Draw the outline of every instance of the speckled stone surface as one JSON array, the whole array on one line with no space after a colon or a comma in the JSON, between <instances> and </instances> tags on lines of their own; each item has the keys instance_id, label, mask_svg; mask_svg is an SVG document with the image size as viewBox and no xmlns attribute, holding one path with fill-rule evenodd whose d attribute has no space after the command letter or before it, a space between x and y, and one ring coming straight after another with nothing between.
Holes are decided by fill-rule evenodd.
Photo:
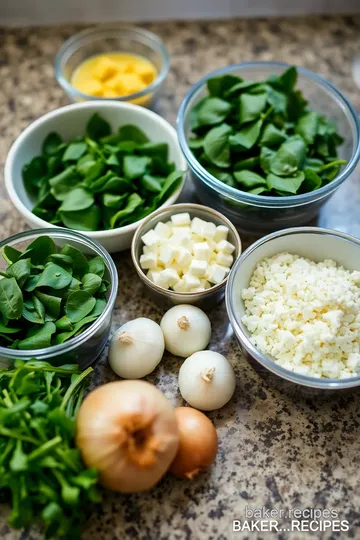
<instances>
[{"instance_id":1,"label":"speckled stone surface","mask_svg":"<svg viewBox=\"0 0 360 540\"><path fill-rule=\"evenodd\" d=\"M88 516L83 538L101 540L135 539L152 540L203 540L252 539L360 538L360 446L359 395L342 395L334 399L306 399L287 395L263 381L240 354L222 305L210 313L213 329L211 348L225 354L236 368L237 388L234 398L225 408L209 415L216 425L220 443L216 464L210 471L190 483L166 477L157 488L145 494L129 496L105 493L102 507ZM327 18L314 17L295 19L192 23L166 23L146 25L165 40L172 58L172 67L160 108L165 117L174 122L179 104L187 89L203 75L226 64L249 60L280 60L305 66L327 77L343 90L359 111L360 95L351 77L351 60L360 50L360 16ZM1 29L0 40L0 155L1 174L9 146L25 126L43 113L67 103L67 99L53 77L53 57L63 41L80 28L72 26L37 29ZM232 533L232 519L245 519L245 506L253 508L275 508L280 509L314 507L339 510L339 518L349 520L349 533L319 532L311 536L306 533ZM132 266L129 253L115 256L119 272L120 286L114 314L114 327L136 317L145 316L160 320L163 311L147 298ZM359 173L355 173L330 202L320 216L319 224L360 235L359 204L360 200ZM174 405L183 403L177 389L177 373L182 361L167 355L150 380L159 386ZM2 180L0 186L0 236L4 238L27 227L9 203ZM6 524L7 508L0 505L0 539L39 539L38 531L12 532ZM106 363L106 350L95 371L94 382L98 384L115 379Z\"/></svg>"}]
</instances>

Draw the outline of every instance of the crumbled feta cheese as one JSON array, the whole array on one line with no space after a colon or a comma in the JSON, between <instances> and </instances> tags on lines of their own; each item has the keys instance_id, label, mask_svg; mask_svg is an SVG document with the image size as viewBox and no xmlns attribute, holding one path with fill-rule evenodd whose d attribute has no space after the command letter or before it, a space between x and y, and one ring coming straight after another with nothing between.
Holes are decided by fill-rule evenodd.
<instances>
[{"instance_id":1,"label":"crumbled feta cheese","mask_svg":"<svg viewBox=\"0 0 360 540\"><path fill-rule=\"evenodd\" d=\"M253 273L248 287L241 292L246 311L241 320L250 332L252 343L264 353L272 356L276 363L287 369L306 376L342 379L360 374L360 273L348 271L330 259L319 263L288 253L281 253L258 263Z\"/></svg>"}]
</instances>

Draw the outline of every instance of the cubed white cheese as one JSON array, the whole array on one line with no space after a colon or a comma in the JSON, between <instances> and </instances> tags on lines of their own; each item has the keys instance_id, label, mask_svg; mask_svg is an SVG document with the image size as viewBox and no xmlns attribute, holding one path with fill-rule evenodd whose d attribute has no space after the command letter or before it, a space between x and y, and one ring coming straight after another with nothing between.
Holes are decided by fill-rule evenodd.
<instances>
[{"instance_id":1,"label":"cubed white cheese","mask_svg":"<svg viewBox=\"0 0 360 540\"><path fill-rule=\"evenodd\" d=\"M208 264L206 261L202 260L193 259L191 262L189 270L190 274L194 275L198 277L204 277L206 274L208 266Z\"/></svg>"},{"instance_id":2,"label":"cubed white cheese","mask_svg":"<svg viewBox=\"0 0 360 540\"><path fill-rule=\"evenodd\" d=\"M206 242L199 242L201 243L196 243L193 247L193 251L195 258L199 260L208 261L211 253L211 250L208 243Z\"/></svg>"},{"instance_id":3,"label":"cubed white cheese","mask_svg":"<svg viewBox=\"0 0 360 540\"><path fill-rule=\"evenodd\" d=\"M226 272L225 268L217 264L211 264L208 268L207 273L206 275L207 279L210 283L217 284L221 283L225 278L226 276Z\"/></svg>"},{"instance_id":4,"label":"cubed white cheese","mask_svg":"<svg viewBox=\"0 0 360 540\"><path fill-rule=\"evenodd\" d=\"M157 258L155 254L156 253L145 253L140 256L140 265L142 269L155 269L157 266Z\"/></svg>"},{"instance_id":5,"label":"cubed white cheese","mask_svg":"<svg viewBox=\"0 0 360 540\"><path fill-rule=\"evenodd\" d=\"M208 240L213 240L215 236L216 232L216 225L213 223L209 222L205 222L204 227L203 225L203 230L202 234L205 239Z\"/></svg>"},{"instance_id":6,"label":"cubed white cheese","mask_svg":"<svg viewBox=\"0 0 360 540\"><path fill-rule=\"evenodd\" d=\"M205 291L205 288L200 286L201 287L197 287L190 290L190 292L201 292Z\"/></svg>"},{"instance_id":7,"label":"cubed white cheese","mask_svg":"<svg viewBox=\"0 0 360 540\"><path fill-rule=\"evenodd\" d=\"M184 228L174 228L173 230L173 234L170 238L169 241L171 245L176 246L182 246L186 248L190 248L191 246L191 232L190 232Z\"/></svg>"},{"instance_id":8,"label":"cubed white cheese","mask_svg":"<svg viewBox=\"0 0 360 540\"><path fill-rule=\"evenodd\" d=\"M224 266L230 268L233 262L233 256L225 253L226 252L221 251L219 251L216 257L216 261L219 265Z\"/></svg>"},{"instance_id":9,"label":"cubed white cheese","mask_svg":"<svg viewBox=\"0 0 360 540\"><path fill-rule=\"evenodd\" d=\"M178 213L180 214L175 214L171 216L171 219L173 226L179 227L180 226L190 226L191 222L190 215L189 213Z\"/></svg>"},{"instance_id":10,"label":"cubed white cheese","mask_svg":"<svg viewBox=\"0 0 360 540\"><path fill-rule=\"evenodd\" d=\"M184 279L181 279L172 287L174 291L179 292L187 292L188 290Z\"/></svg>"},{"instance_id":11,"label":"cubed white cheese","mask_svg":"<svg viewBox=\"0 0 360 540\"><path fill-rule=\"evenodd\" d=\"M200 286L204 288L206 290L210 288L211 288L211 284L208 281L204 279L200 279Z\"/></svg>"},{"instance_id":12,"label":"cubed white cheese","mask_svg":"<svg viewBox=\"0 0 360 540\"><path fill-rule=\"evenodd\" d=\"M187 273L185 275L184 273L183 279L185 283L187 290L201 286L200 285L200 279L195 276L191 274Z\"/></svg>"},{"instance_id":13,"label":"cubed white cheese","mask_svg":"<svg viewBox=\"0 0 360 540\"><path fill-rule=\"evenodd\" d=\"M231 255L235 249L235 248L236 247L226 240L221 240L217 245L217 251L219 252L221 251L227 254L229 254Z\"/></svg>"},{"instance_id":14,"label":"cubed white cheese","mask_svg":"<svg viewBox=\"0 0 360 540\"><path fill-rule=\"evenodd\" d=\"M172 262L175 256L175 250L172 246L167 243L163 243L160 248L159 254L158 257L159 261L164 264L165 267L169 266Z\"/></svg>"},{"instance_id":15,"label":"cubed white cheese","mask_svg":"<svg viewBox=\"0 0 360 540\"><path fill-rule=\"evenodd\" d=\"M180 266L184 268L190 265L192 259L192 255L190 251L182 246L176 246L175 249L175 260Z\"/></svg>"},{"instance_id":16,"label":"cubed white cheese","mask_svg":"<svg viewBox=\"0 0 360 540\"><path fill-rule=\"evenodd\" d=\"M167 282L168 286L173 287L180 281L180 278L178 274L175 269L169 268L165 268L161 273L162 278Z\"/></svg>"},{"instance_id":17,"label":"cubed white cheese","mask_svg":"<svg viewBox=\"0 0 360 540\"><path fill-rule=\"evenodd\" d=\"M145 245L149 247L156 246L161 242L161 238L157 235L153 229L151 229L151 230L141 237L141 239Z\"/></svg>"},{"instance_id":18,"label":"cubed white cheese","mask_svg":"<svg viewBox=\"0 0 360 540\"><path fill-rule=\"evenodd\" d=\"M206 223L205 221L197 217L194 217L191 223L191 228L192 232L202 238L203 238L204 227Z\"/></svg>"},{"instance_id":19,"label":"cubed white cheese","mask_svg":"<svg viewBox=\"0 0 360 540\"><path fill-rule=\"evenodd\" d=\"M155 232L159 237L164 238L166 239L170 237L172 233L171 227L170 227L166 224L162 222L158 222L154 229Z\"/></svg>"},{"instance_id":20,"label":"cubed white cheese","mask_svg":"<svg viewBox=\"0 0 360 540\"><path fill-rule=\"evenodd\" d=\"M229 231L228 227L227 227L223 225L220 225L216 227L216 231L214 239L216 243L218 243L224 240L227 240L228 233Z\"/></svg>"},{"instance_id":21,"label":"cubed white cheese","mask_svg":"<svg viewBox=\"0 0 360 540\"><path fill-rule=\"evenodd\" d=\"M152 272L152 281L157 285L166 289L168 289L168 283L166 279L162 276L162 271L159 272Z\"/></svg>"}]
</instances>

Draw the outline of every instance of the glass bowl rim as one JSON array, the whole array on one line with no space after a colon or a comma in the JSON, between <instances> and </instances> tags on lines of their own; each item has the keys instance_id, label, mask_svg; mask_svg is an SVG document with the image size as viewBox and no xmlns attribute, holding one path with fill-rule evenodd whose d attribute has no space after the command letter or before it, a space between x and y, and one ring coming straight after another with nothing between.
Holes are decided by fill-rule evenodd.
<instances>
[{"instance_id":1,"label":"glass bowl rim","mask_svg":"<svg viewBox=\"0 0 360 540\"><path fill-rule=\"evenodd\" d=\"M65 240L77 240L85 246L90 248L103 258L110 274L111 286L109 297L104 310L98 318L87 328L80 334L61 344L39 349L18 350L0 346L0 358L3 357L10 359L25 359L29 357L36 357L39 359L51 358L55 356L69 352L83 343L100 328L105 319L112 310L116 299L118 287L118 276L115 264L109 253L97 241L90 238L70 229L60 228L44 228L42 229L32 229L20 232L5 239L0 242L0 250L5 246L11 242L19 240L26 240L26 238L38 235L45 236L49 236L53 238L61 238Z\"/></svg>"},{"instance_id":2,"label":"glass bowl rim","mask_svg":"<svg viewBox=\"0 0 360 540\"><path fill-rule=\"evenodd\" d=\"M163 83L170 69L170 57L166 47L161 38L154 33L138 26L124 23L104 23L104 24L93 26L77 33L66 40L59 49L55 57L54 65L56 78L61 87L69 94L71 94L75 99L91 101L94 100L127 102L147 95L156 91L159 86ZM143 90L125 96L113 97L102 97L89 95L78 90L67 80L63 73L62 67L62 61L64 56L70 47L75 45L83 39L89 36L96 36L97 34L108 30L119 31L123 30L130 31L143 36L151 40L153 50L158 49L162 58L162 63L160 71L154 81Z\"/></svg>"},{"instance_id":3,"label":"glass bowl rim","mask_svg":"<svg viewBox=\"0 0 360 540\"><path fill-rule=\"evenodd\" d=\"M242 262L253 254L259 247L276 239L285 236L291 236L299 234L315 234L333 236L356 245L360 248L360 239L345 233L325 228L313 227L295 227L281 230L267 235L261 238L249 246L234 263L229 276L226 288L225 298L227 314L235 335L241 345L247 352L253 358L262 366L267 370L285 380L311 388L327 390L333 389L337 390L356 387L360 385L360 375L354 377L341 379L327 378L319 378L298 374L284 368L276 363L252 344L236 314L232 299L235 277L241 269Z\"/></svg>"},{"instance_id":4,"label":"glass bowl rim","mask_svg":"<svg viewBox=\"0 0 360 540\"><path fill-rule=\"evenodd\" d=\"M194 173L203 181L211 187L235 200L240 200L253 206L270 207L279 207L298 206L321 199L336 189L354 170L360 158L360 119L354 107L345 95L333 84L321 76L301 66L296 66L298 73L313 80L318 86L327 88L333 96L337 97L349 111L355 127L355 150L345 167L336 178L323 187L308 193L280 197L251 194L226 185L208 172L197 160L188 146L184 129L184 120L190 100L197 94L210 78L225 75L241 68L270 67L287 69L292 65L282 62L262 61L244 62L224 67L210 73L201 78L196 84L192 86L183 99L177 115L176 125L180 146L187 162Z\"/></svg>"}]
</instances>

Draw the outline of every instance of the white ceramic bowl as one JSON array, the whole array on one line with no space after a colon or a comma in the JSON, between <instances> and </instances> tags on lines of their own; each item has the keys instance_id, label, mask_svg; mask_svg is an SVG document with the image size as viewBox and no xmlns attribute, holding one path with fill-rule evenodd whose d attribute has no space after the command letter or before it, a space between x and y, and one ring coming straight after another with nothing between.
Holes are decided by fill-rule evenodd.
<instances>
[{"instance_id":1,"label":"white ceramic bowl","mask_svg":"<svg viewBox=\"0 0 360 540\"><path fill-rule=\"evenodd\" d=\"M154 112L139 106L127 103L117 102L92 101L69 105L50 112L41 117L28 126L15 141L8 154L5 166L5 185L10 198L16 208L32 228L54 228L54 225L47 222L31 213L35 202L26 191L22 178L22 167L35 156L41 154L41 148L44 138L52 131L58 132L65 141L84 135L87 122L92 115L97 112L108 121L115 132L121 125L134 124L144 131L153 142L166 142L169 146L169 160L175 163L177 169L186 171L187 166L179 146L175 129L165 120ZM106 249L110 252L121 251L130 247L133 235L142 220L132 224L111 230L84 232L80 232L98 241ZM186 179L185 173L182 184L161 207L166 207L176 202L180 194Z\"/></svg>"},{"instance_id":2,"label":"white ceramic bowl","mask_svg":"<svg viewBox=\"0 0 360 540\"><path fill-rule=\"evenodd\" d=\"M249 330L242 323L241 319L245 312L245 308L241 295L242 290L248 287L250 279L257 264L265 258L283 252L288 252L302 256L318 262L328 259L334 260L349 271L360 270L360 242L357 238L332 230L313 227L300 227L288 229L268 235L251 245L235 262L229 275L226 292L226 302L229 318L242 351L254 367L267 378L280 387L289 389L295 385L300 385L316 391L342 390L360 386L360 375L351 378L343 379L317 378L301 375L285 369L274 362L272 357L265 355L251 343Z\"/></svg>"}]
</instances>

